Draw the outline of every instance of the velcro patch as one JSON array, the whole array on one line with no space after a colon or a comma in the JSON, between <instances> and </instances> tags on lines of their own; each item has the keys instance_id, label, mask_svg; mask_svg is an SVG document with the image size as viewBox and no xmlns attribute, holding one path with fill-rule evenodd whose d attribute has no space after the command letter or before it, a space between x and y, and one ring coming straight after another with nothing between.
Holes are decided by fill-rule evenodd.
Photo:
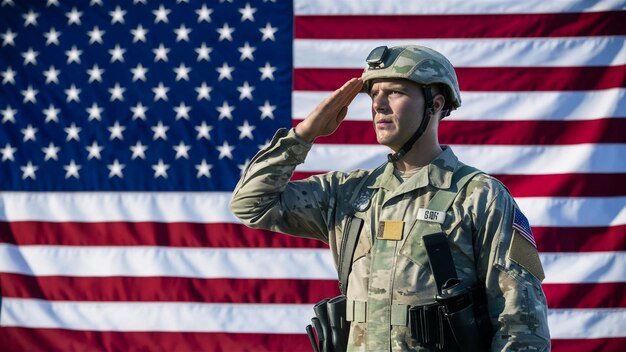
<instances>
[{"instance_id":1,"label":"velcro patch","mask_svg":"<svg viewBox=\"0 0 626 352\"><path fill-rule=\"evenodd\" d=\"M527 238L518 231L514 231L510 247L508 253L509 258L524 268L542 282L545 276L537 249L533 244L529 242Z\"/></svg>"},{"instance_id":2,"label":"velcro patch","mask_svg":"<svg viewBox=\"0 0 626 352\"><path fill-rule=\"evenodd\" d=\"M378 231L377 236L378 239L389 240L395 240L397 241L402 239L403 232L404 226L404 221L398 220L384 220L380 222Z\"/></svg>"},{"instance_id":3,"label":"velcro patch","mask_svg":"<svg viewBox=\"0 0 626 352\"><path fill-rule=\"evenodd\" d=\"M445 212L438 211L426 209L424 208L420 208L418 209L417 218L420 220L429 222L433 222L441 224L443 224L445 220L446 214Z\"/></svg>"}]
</instances>

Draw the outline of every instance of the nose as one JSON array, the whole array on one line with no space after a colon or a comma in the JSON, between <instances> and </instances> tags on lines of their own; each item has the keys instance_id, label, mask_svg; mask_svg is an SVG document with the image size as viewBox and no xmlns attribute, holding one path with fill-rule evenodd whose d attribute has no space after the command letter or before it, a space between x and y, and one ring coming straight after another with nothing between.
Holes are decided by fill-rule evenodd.
<instances>
[{"instance_id":1,"label":"nose","mask_svg":"<svg viewBox=\"0 0 626 352\"><path fill-rule=\"evenodd\" d=\"M380 93L372 97L372 109L376 112L384 112L386 111L388 107L388 103L387 99L385 95Z\"/></svg>"}]
</instances>

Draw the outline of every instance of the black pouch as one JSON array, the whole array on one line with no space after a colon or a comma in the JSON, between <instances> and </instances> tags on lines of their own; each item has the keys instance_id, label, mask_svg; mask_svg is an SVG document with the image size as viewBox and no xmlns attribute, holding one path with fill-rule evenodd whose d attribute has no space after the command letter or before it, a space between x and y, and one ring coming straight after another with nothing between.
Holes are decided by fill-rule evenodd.
<instances>
[{"instance_id":1,"label":"black pouch","mask_svg":"<svg viewBox=\"0 0 626 352\"><path fill-rule=\"evenodd\" d=\"M349 323L346 318L346 313L347 299L343 294L329 299L327 298L315 304L313 308L316 316L312 320L312 325L307 326L307 333L312 344L314 352L343 352L347 350L347 345L349 334Z\"/></svg>"},{"instance_id":2,"label":"black pouch","mask_svg":"<svg viewBox=\"0 0 626 352\"><path fill-rule=\"evenodd\" d=\"M347 301L346 296L340 295L330 299L327 303L327 309L330 326L330 339L334 352L342 352L347 350L347 345L349 334L349 323L346 318L346 313Z\"/></svg>"},{"instance_id":3,"label":"black pouch","mask_svg":"<svg viewBox=\"0 0 626 352\"><path fill-rule=\"evenodd\" d=\"M437 303L431 303L433 304L411 307L409 310L409 329L412 338L413 338L421 345L425 347L435 347L438 345L442 344L442 331L443 329L440 308L441 306Z\"/></svg>"},{"instance_id":4,"label":"black pouch","mask_svg":"<svg viewBox=\"0 0 626 352\"><path fill-rule=\"evenodd\" d=\"M328 314L328 303L329 299L324 299L313 306L315 314L318 321L318 326L314 325L317 335L320 350L325 352L332 351L331 331L329 319Z\"/></svg>"}]
</instances>

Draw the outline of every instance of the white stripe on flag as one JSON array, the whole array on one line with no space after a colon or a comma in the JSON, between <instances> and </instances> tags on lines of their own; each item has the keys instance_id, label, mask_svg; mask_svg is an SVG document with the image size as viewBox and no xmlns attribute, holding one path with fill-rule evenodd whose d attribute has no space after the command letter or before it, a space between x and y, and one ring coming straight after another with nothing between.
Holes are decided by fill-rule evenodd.
<instances>
[{"instance_id":1,"label":"white stripe on flag","mask_svg":"<svg viewBox=\"0 0 626 352\"><path fill-rule=\"evenodd\" d=\"M166 302L70 302L27 299L4 298L2 302L2 314L0 325L33 328L57 328L88 331L169 331L262 333L301 334L304 327L308 324L313 313L311 305L285 304L213 304ZM626 324L626 309L552 309L547 312L552 339L620 337L626 336L623 328Z\"/></svg>"},{"instance_id":2,"label":"white stripe on flag","mask_svg":"<svg viewBox=\"0 0 626 352\"><path fill-rule=\"evenodd\" d=\"M0 244L0 272L16 273L34 276L69 276L92 277L115 276L135 276L139 277L160 276L199 278L278 279L336 279L337 276L329 249L281 248L188 248L143 246L131 247L95 247L35 245L17 246L9 244Z\"/></svg>"},{"instance_id":3,"label":"white stripe on flag","mask_svg":"<svg viewBox=\"0 0 626 352\"><path fill-rule=\"evenodd\" d=\"M104 331L124 331L221 332L244 333L274 333L301 334L313 315L312 305L305 304L217 304L166 302L80 302L49 301L30 299L3 298L2 303L1 326L17 326L35 328L57 328L73 330Z\"/></svg>"},{"instance_id":4,"label":"white stripe on flag","mask_svg":"<svg viewBox=\"0 0 626 352\"><path fill-rule=\"evenodd\" d=\"M37 220L46 221L83 221L87 222L110 221L132 221L136 222L147 221L172 222L229 223L240 223L228 208L232 193L230 192L77 192L58 193L54 192L0 192L0 220L15 221Z\"/></svg>"},{"instance_id":5,"label":"white stripe on flag","mask_svg":"<svg viewBox=\"0 0 626 352\"><path fill-rule=\"evenodd\" d=\"M567 67L590 66L616 66L626 64L626 36L595 36L593 37L543 38L449 39L419 39L419 44L441 52L456 67ZM354 40L298 39L294 42L294 68L362 68L365 64L364 60L372 49L382 45L393 46L415 44L416 39L402 40Z\"/></svg>"},{"instance_id":6,"label":"white stripe on flag","mask_svg":"<svg viewBox=\"0 0 626 352\"><path fill-rule=\"evenodd\" d=\"M543 265L546 278L543 283L548 284L594 283L599 283L622 282L626 281L626 274L624 269L626 266L626 252L594 252L576 253L560 252L558 253L540 253L541 261Z\"/></svg>"},{"instance_id":7,"label":"white stripe on flag","mask_svg":"<svg viewBox=\"0 0 626 352\"><path fill-rule=\"evenodd\" d=\"M462 106L451 115L448 119L455 121L465 120L476 121L517 121L521 120L562 121L590 120L608 118L626 118L626 89L622 88L609 89L594 91L525 92L462 92ZM306 117L323 100L328 96L331 92L307 91L296 91L292 93L293 102L292 109L292 117L302 119ZM359 94L350 106L346 120L363 121L371 121L371 99L365 94Z\"/></svg>"},{"instance_id":8,"label":"white stripe on flag","mask_svg":"<svg viewBox=\"0 0 626 352\"><path fill-rule=\"evenodd\" d=\"M522 211L527 218L532 226L555 227L594 227L617 226L626 224L626 197L516 197L516 201Z\"/></svg>"},{"instance_id":9,"label":"white stripe on flag","mask_svg":"<svg viewBox=\"0 0 626 352\"><path fill-rule=\"evenodd\" d=\"M336 272L329 249L297 249L289 248L267 249L239 249L223 248L215 249L152 247L90 247L68 246L18 246L3 243L0 247L0 272L4 272L35 276L65 276L88 277L126 276L137 277L163 276L197 278L280 279L310 279L337 280ZM626 252L583 252L579 253L539 253L547 276L544 283L566 283L621 282L626 281Z\"/></svg>"},{"instance_id":10,"label":"white stripe on flag","mask_svg":"<svg viewBox=\"0 0 626 352\"><path fill-rule=\"evenodd\" d=\"M490 174L508 174L523 175L546 174L583 173L626 173L626 144L578 144L552 146L544 145L523 146L491 145L470 146L462 145L451 145L452 149L462 162L476 167ZM303 172L319 172L328 170L349 171L356 169L374 169L386 161L386 155L390 152L387 147L379 145L353 145L315 144L309 153L304 164L298 165L297 170Z\"/></svg>"},{"instance_id":11,"label":"white stripe on flag","mask_svg":"<svg viewBox=\"0 0 626 352\"><path fill-rule=\"evenodd\" d=\"M613 338L626 337L626 309L622 308L611 308L609 309L550 309L548 312L548 322L552 339L583 339L606 338Z\"/></svg>"},{"instance_id":12,"label":"white stripe on flag","mask_svg":"<svg viewBox=\"0 0 626 352\"><path fill-rule=\"evenodd\" d=\"M11 205L0 212L2 221L42 221L59 222L68 221L91 222L136 221L169 222L237 223L228 208L231 193L211 194L177 193L171 192L143 194L133 193L52 193L8 192L0 194L0 204ZM577 227L602 226L614 226L626 224L626 197L517 197L516 201L533 226ZM182 214L173 217L167 210L169 204L184 204ZM144 210L151 204L159 204L161 208L150 213ZM113 203L119 211L109 211L109 203ZM207 203L212 205L211 211L206 211Z\"/></svg>"}]
</instances>

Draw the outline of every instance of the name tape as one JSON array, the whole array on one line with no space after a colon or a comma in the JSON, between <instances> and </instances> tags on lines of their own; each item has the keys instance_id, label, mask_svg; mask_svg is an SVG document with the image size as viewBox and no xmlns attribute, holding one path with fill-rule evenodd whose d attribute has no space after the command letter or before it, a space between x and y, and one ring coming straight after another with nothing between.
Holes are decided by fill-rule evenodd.
<instances>
[{"instance_id":1,"label":"name tape","mask_svg":"<svg viewBox=\"0 0 626 352\"><path fill-rule=\"evenodd\" d=\"M445 212L438 211L426 209L424 208L419 208L417 216L419 221L420 220L430 222L435 222L441 224L443 224L445 220L446 214Z\"/></svg>"}]
</instances>

